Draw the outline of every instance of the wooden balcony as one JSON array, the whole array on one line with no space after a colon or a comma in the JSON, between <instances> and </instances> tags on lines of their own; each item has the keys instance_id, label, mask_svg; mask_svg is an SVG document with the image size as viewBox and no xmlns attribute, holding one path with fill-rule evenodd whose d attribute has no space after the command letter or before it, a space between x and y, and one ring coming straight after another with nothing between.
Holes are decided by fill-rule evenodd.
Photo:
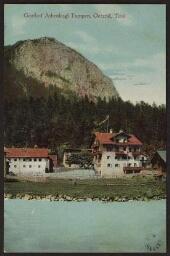
<instances>
[{"instance_id":1,"label":"wooden balcony","mask_svg":"<svg viewBox=\"0 0 170 256\"><path fill-rule=\"evenodd\" d=\"M124 155L131 156L129 155L136 156L137 156L141 154L141 152L131 152L119 151L115 151L115 154L118 155Z\"/></svg>"},{"instance_id":2,"label":"wooden balcony","mask_svg":"<svg viewBox=\"0 0 170 256\"><path fill-rule=\"evenodd\" d=\"M136 171L134 170L139 171L146 169L147 168L141 167L123 167L123 171Z\"/></svg>"},{"instance_id":3,"label":"wooden balcony","mask_svg":"<svg viewBox=\"0 0 170 256\"><path fill-rule=\"evenodd\" d=\"M102 155L103 152L101 151L95 151L97 152L93 152L93 156L100 155Z\"/></svg>"},{"instance_id":4,"label":"wooden balcony","mask_svg":"<svg viewBox=\"0 0 170 256\"><path fill-rule=\"evenodd\" d=\"M129 152L132 153L133 156L137 156L141 154L142 153L137 151L135 152Z\"/></svg>"}]
</instances>

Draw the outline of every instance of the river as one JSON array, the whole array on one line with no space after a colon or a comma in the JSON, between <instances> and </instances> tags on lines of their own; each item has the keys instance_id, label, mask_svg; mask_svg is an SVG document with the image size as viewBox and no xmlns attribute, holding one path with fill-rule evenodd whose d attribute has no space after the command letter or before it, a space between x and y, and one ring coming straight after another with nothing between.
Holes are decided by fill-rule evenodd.
<instances>
[{"instance_id":1,"label":"river","mask_svg":"<svg viewBox=\"0 0 170 256\"><path fill-rule=\"evenodd\" d=\"M38 252L45 253L54 253L67 252L74 253L78 252L93 253L121 253L126 252L130 253L137 252L165 252L166 248L166 200L143 202L113 202L109 203L95 202L55 202L31 200L9 199L4 202L4 247L6 252L13 253L34 253Z\"/></svg>"}]
</instances>

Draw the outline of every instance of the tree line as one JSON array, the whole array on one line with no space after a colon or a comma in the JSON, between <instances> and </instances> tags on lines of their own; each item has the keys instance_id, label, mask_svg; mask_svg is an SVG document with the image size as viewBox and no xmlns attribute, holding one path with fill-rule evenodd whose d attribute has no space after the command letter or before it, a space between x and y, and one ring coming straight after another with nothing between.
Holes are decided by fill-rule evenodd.
<instances>
[{"instance_id":1,"label":"tree line","mask_svg":"<svg viewBox=\"0 0 170 256\"><path fill-rule=\"evenodd\" d=\"M40 92L38 97L22 93L22 97L5 97L4 102L4 142L6 147L46 147L51 149L55 152L59 152L66 147L75 147L88 148L91 142L93 131L107 132L110 128L115 132L119 132L120 129L127 133L135 135L144 145L143 149L147 154L152 155L157 149L162 150L166 148L166 109L165 105L148 104L142 101L134 104L129 101L123 101L121 98L115 99L111 97L109 101L99 98L95 103L86 96L80 99L72 93L71 97L65 97L57 88L51 87L42 89L46 94ZM98 124L109 114L109 123L98 126Z\"/></svg>"}]
</instances>

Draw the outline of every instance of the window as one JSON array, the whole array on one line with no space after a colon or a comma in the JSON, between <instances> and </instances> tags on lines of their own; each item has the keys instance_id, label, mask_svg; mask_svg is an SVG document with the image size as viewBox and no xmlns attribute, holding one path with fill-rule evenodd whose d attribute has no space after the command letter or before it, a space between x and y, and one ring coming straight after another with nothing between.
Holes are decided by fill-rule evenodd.
<instances>
[{"instance_id":1,"label":"window","mask_svg":"<svg viewBox=\"0 0 170 256\"><path fill-rule=\"evenodd\" d=\"M107 156L107 159L110 159L110 156Z\"/></svg>"},{"instance_id":2,"label":"window","mask_svg":"<svg viewBox=\"0 0 170 256\"><path fill-rule=\"evenodd\" d=\"M126 147L125 148L124 146L123 151L126 151Z\"/></svg>"},{"instance_id":3,"label":"window","mask_svg":"<svg viewBox=\"0 0 170 256\"><path fill-rule=\"evenodd\" d=\"M18 167L16 166L18 165L14 165L14 168Z\"/></svg>"},{"instance_id":4,"label":"window","mask_svg":"<svg viewBox=\"0 0 170 256\"><path fill-rule=\"evenodd\" d=\"M136 156L134 156L134 160L136 160Z\"/></svg>"},{"instance_id":5,"label":"window","mask_svg":"<svg viewBox=\"0 0 170 256\"><path fill-rule=\"evenodd\" d=\"M41 165L38 165L38 168L41 168Z\"/></svg>"},{"instance_id":6,"label":"window","mask_svg":"<svg viewBox=\"0 0 170 256\"><path fill-rule=\"evenodd\" d=\"M31 160L28 158L23 158L23 161L27 161L27 162Z\"/></svg>"},{"instance_id":7,"label":"window","mask_svg":"<svg viewBox=\"0 0 170 256\"><path fill-rule=\"evenodd\" d=\"M34 158L34 162L38 161L36 160L38 159Z\"/></svg>"},{"instance_id":8,"label":"window","mask_svg":"<svg viewBox=\"0 0 170 256\"><path fill-rule=\"evenodd\" d=\"M136 152L136 148L134 148L134 152Z\"/></svg>"},{"instance_id":9,"label":"window","mask_svg":"<svg viewBox=\"0 0 170 256\"><path fill-rule=\"evenodd\" d=\"M42 161L41 157L40 159L39 157L39 161Z\"/></svg>"},{"instance_id":10,"label":"window","mask_svg":"<svg viewBox=\"0 0 170 256\"><path fill-rule=\"evenodd\" d=\"M109 163L108 165L107 163L107 167L111 167L113 166Z\"/></svg>"},{"instance_id":11,"label":"window","mask_svg":"<svg viewBox=\"0 0 170 256\"><path fill-rule=\"evenodd\" d=\"M17 161L17 158L14 158L14 161Z\"/></svg>"},{"instance_id":12,"label":"window","mask_svg":"<svg viewBox=\"0 0 170 256\"><path fill-rule=\"evenodd\" d=\"M32 161L32 158L29 158L28 161Z\"/></svg>"},{"instance_id":13,"label":"window","mask_svg":"<svg viewBox=\"0 0 170 256\"><path fill-rule=\"evenodd\" d=\"M107 147L107 151L110 152L112 151L112 148L111 147Z\"/></svg>"},{"instance_id":14,"label":"window","mask_svg":"<svg viewBox=\"0 0 170 256\"><path fill-rule=\"evenodd\" d=\"M131 152L131 148L129 148L129 152Z\"/></svg>"},{"instance_id":15,"label":"window","mask_svg":"<svg viewBox=\"0 0 170 256\"><path fill-rule=\"evenodd\" d=\"M31 166L33 165L29 165L29 168L33 167Z\"/></svg>"},{"instance_id":16,"label":"window","mask_svg":"<svg viewBox=\"0 0 170 256\"><path fill-rule=\"evenodd\" d=\"M120 167L120 164L115 164L115 167Z\"/></svg>"},{"instance_id":17,"label":"window","mask_svg":"<svg viewBox=\"0 0 170 256\"><path fill-rule=\"evenodd\" d=\"M25 166L27 165L23 165L23 168L27 167Z\"/></svg>"}]
</instances>

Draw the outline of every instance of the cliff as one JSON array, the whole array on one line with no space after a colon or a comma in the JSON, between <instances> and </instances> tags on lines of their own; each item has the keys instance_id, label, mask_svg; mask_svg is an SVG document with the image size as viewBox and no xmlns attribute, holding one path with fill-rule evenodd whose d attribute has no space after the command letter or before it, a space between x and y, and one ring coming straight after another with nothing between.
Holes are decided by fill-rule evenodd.
<instances>
[{"instance_id":1,"label":"cliff","mask_svg":"<svg viewBox=\"0 0 170 256\"><path fill-rule=\"evenodd\" d=\"M119 96L111 79L103 74L99 68L76 51L68 47L56 40L52 38L45 37L43 38L32 40L20 41L13 45L5 47L4 55L5 71L5 86L9 88L5 91L14 90L11 84L15 81L16 86L20 86L26 94L28 90L27 84L32 83L39 83L39 85L44 85L45 87L54 86L60 89L63 93L63 94L68 96L71 91L80 97L86 95L91 99L94 100L98 97L109 99L109 97L119 97ZM36 92L38 95L38 90Z\"/></svg>"}]
</instances>

